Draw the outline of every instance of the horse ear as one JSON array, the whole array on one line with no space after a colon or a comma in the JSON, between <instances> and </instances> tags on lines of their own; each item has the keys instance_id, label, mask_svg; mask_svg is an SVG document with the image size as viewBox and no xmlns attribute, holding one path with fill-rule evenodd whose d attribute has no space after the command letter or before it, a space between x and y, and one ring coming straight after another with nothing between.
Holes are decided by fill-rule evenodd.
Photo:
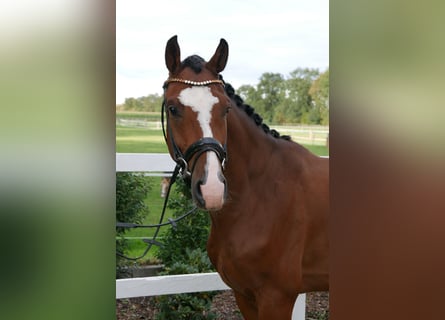
<instances>
[{"instance_id":1,"label":"horse ear","mask_svg":"<svg viewBox=\"0 0 445 320\"><path fill-rule=\"evenodd\" d=\"M207 68L217 74L224 70L225 67L228 59L228 44L225 39L221 39L216 51L206 66Z\"/></svg>"},{"instance_id":2,"label":"horse ear","mask_svg":"<svg viewBox=\"0 0 445 320\"><path fill-rule=\"evenodd\" d=\"M165 54L165 59L167 68L170 72L171 74L175 74L178 70L180 66L180 49L177 40L177 35L174 36L168 40L166 47Z\"/></svg>"}]
</instances>

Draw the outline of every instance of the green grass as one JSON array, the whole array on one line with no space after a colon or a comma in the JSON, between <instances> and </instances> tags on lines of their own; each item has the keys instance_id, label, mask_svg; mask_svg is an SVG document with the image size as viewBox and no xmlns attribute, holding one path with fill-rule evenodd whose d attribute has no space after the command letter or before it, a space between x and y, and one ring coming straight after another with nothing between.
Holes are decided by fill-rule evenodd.
<instances>
[{"instance_id":1,"label":"green grass","mask_svg":"<svg viewBox=\"0 0 445 320\"><path fill-rule=\"evenodd\" d=\"M167 153L168 151L162 132L162 130L155 130L144 128L125 127L119 126L116 129L116 152L121 153ZM329 154L326 146L322 145L310 145L302 144L312 152L321 156L326 156Z\"/></svg>"},{"instance_id":2,"label":"green grass","mask_svg":"<svg viewBox=\"0 0 445 320\"><path fill-rule=\"evenodd\" d=\"M313 153L320 156L328 156L329 154L329 152L326 146L316 145L304 145L304 147L311 151Z\"/></svg>"},{"instance_id":3,"label":"green grass","mask_svg":"<svg viewBox=\"0 0 445 320\"><path fill-rule=\"evenodd\" d=\"M162 130L150 130L145 128L141 128L125 127L118 126L116 129L116 152L121 153L167 153L168 151L167 146L164 140Z\"/></svg>"}]
</instances>

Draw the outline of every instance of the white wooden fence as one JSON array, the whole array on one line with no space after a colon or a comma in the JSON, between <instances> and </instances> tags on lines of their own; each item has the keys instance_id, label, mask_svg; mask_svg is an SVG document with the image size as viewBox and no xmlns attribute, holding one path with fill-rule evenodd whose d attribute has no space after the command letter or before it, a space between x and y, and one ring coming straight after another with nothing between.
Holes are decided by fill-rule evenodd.
<instances>
[{"instance_id":1,"label":"white wooden fence","mask_svg":"<svg viewBox=\"0 0 445 320\"><path fill-rule=\"evenodd\" d=\"M173 294L199 292L206 291L227 290L231 289L222 281L218 273L202 273L194 274L162 276L121 279L116 280L116 299ZM176 165L167 154L116 153L116 172L149 172L153 175L170 175ZM294 306L292 320L301 320L305 319L305 295L301 294L298 298Z\"/></svg>"},{"instance_id":2,"label":"white wooden fence","mask_svg":"<svg viewBox=\"0 0 445 320\"><path fill-rule=\"evenodd\" d=\"M159 153L116 153L116 172L145 172L152 176L170 176L174 169L176 164L171 158L169 154Z\"/></svg>"}]
</instances>

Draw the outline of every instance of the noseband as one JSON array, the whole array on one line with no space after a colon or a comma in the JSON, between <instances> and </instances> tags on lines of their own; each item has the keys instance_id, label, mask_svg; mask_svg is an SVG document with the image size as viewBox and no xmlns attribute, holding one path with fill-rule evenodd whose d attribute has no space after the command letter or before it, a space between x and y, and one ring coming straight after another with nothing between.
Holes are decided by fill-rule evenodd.
<instances>
[{"instance_id":1,"label":"noseband","mask_svg":"<svg viewBox=\"0 0 445 320\"><path fill-rule=\"evenodd\" d=\"M215 139L210 137L204 137L191 144L184 153L180 150L175 141L168 119L169 115L165 107L165 93L169 83L173 82L177 82L195 86L207 86L211 84L221 84L224 86L224 80L210 80L199 82L175 78L170 78L164 82L163 89L164 87L164 99L162 104L161 117L162 129L166 143L168 141L164 123L164 113L167 118L167 127L168 133L174 154L174 160L179 168L181 175L185 178L190 178L194 169L198 158L204 153L210 151L214 152L217 156L224 171L227 158L226 144L223 145ZM189 171L189 162L195 155L196 157L193 167Z\"/></svg>"}]
</instances>

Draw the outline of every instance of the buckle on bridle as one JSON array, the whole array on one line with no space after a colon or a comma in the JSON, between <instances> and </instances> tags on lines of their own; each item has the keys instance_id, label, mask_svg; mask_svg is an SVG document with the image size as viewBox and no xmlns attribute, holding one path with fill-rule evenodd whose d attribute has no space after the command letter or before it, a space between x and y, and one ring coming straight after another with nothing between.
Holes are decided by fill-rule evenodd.
<instances>
[{"instance_id":1,"label":"buckle on bridle","mask_svg":"<svg viewBox=\"0 0 445 320\"><path fill-rule=\"evenodd\" d=\"M187 178L191 177L191 173L188 169L188 164L186 160L182 157L178 157L176 160L177 165L181 168L180 169L179 173L183 178Z\"/></svg>"},{"instance_id":2,"label":"buckle on bridle","mask_svg":"<svg viewBox=\"0 0 445 320\"><path fill-rule=\"evenodd\" d=\"M228 158L224 157L222 160L221 165L221 167L224 171L225 169L226 163L226 159Z\"/></svg>"}]
</instances>

